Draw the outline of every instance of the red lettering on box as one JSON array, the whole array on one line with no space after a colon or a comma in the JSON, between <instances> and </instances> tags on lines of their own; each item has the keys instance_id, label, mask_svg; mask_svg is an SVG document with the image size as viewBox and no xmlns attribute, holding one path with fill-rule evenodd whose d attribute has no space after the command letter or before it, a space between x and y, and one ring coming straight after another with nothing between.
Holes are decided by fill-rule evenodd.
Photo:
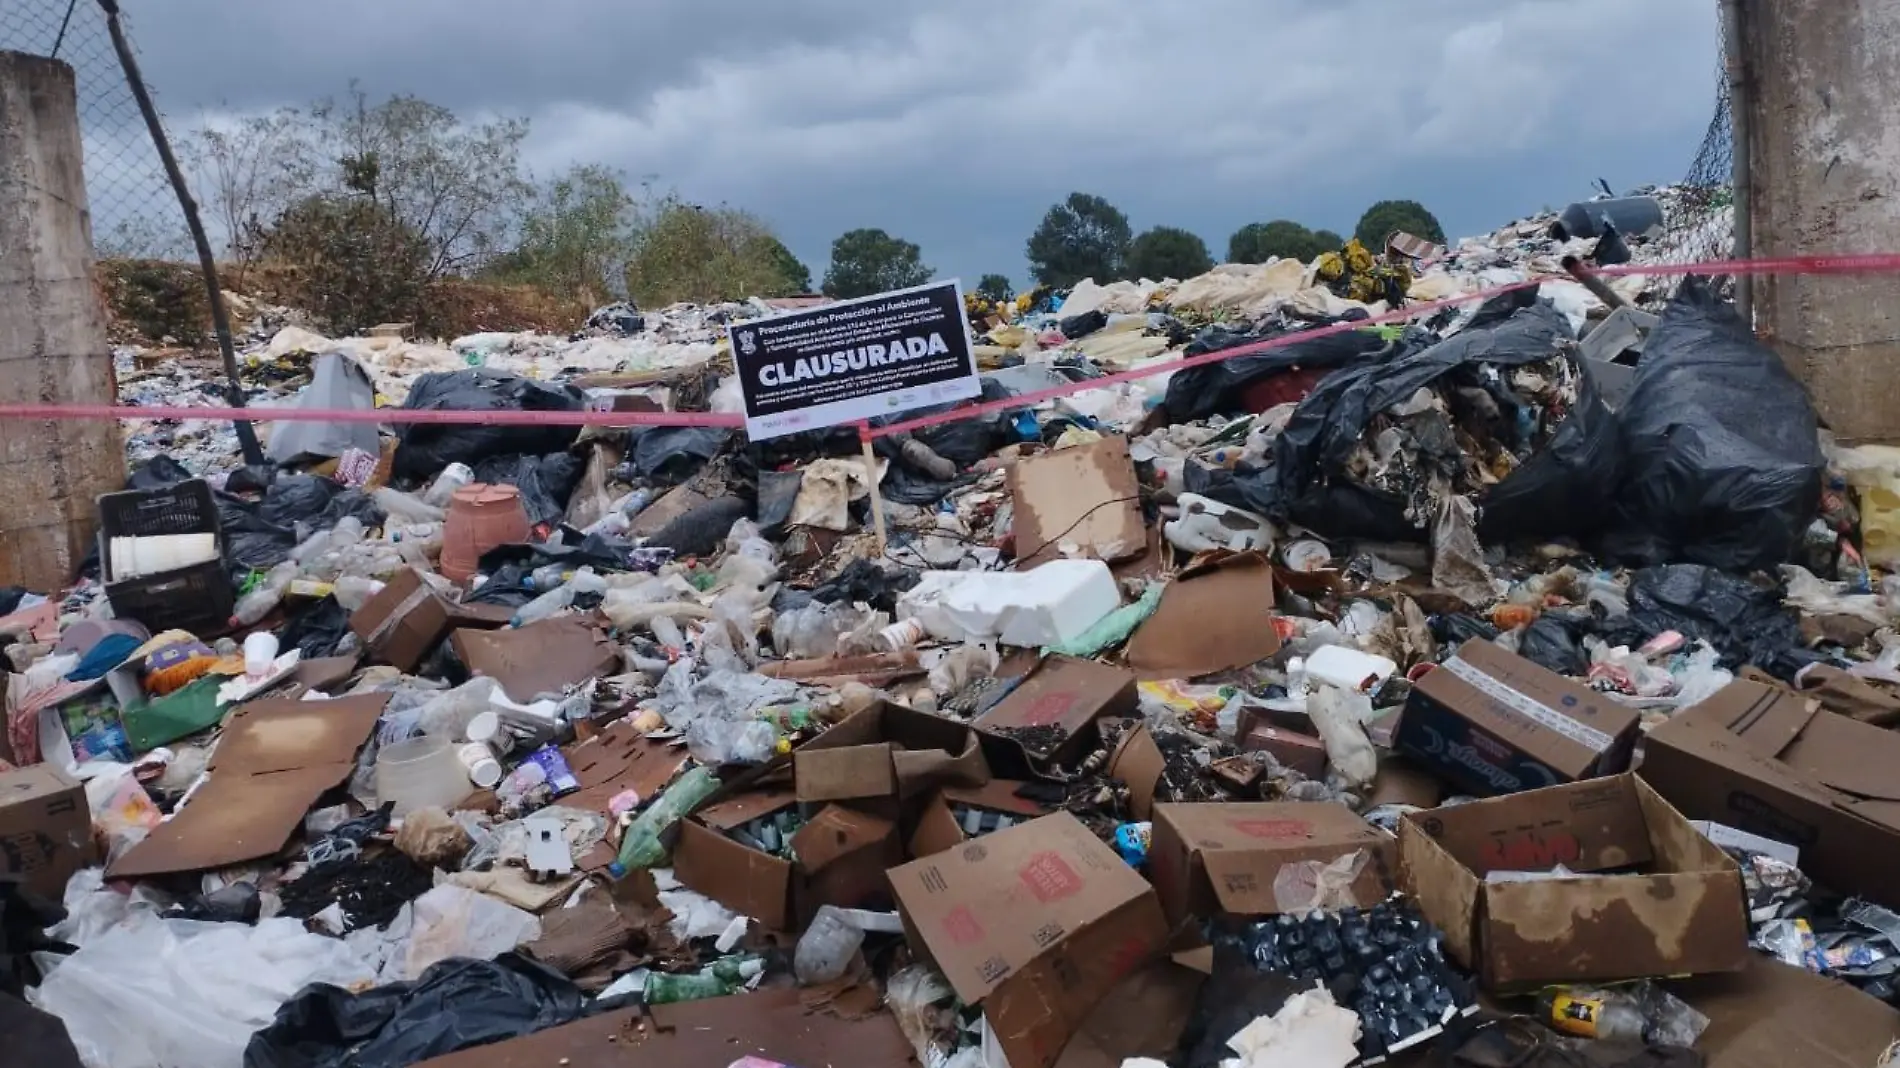
<instances>
[{"instance_id":1,"label":"red lettering on box","mask_svg":"<svg viewBox=\"0 0 1900 1068\"><path fill-rule=\"evenodd\" d=\"M942 925L945 935L953 942L960 945L974 944L983 940L985 933L983 927L969 907L965 905L956 908L946 915Z\"/></svg>"},{"instance_id":2,"label":"red lettering on box","mask_svg":"<svg viewBox=\"0 0 1900 1068\"><path fill-rule=\"evenodd\" d=\"M1042 726L1058 723L1073 709L1078 699L1077 693L1069 692L1058 692L1042 695L1032 702L1022 717L1022 724L1029 726Z\"/></svg>"},{"instance_id":3,"label":"red lettering on box","mask_svg":"<svg viewBox=\"0 0 1900 1068\"><path fill-rule=\"evenodd\" d=\"M1276 840L1288 840L1312 837L1312 826L1308 821L1296 820L1245 819L1230 821L1230 825L1236 830L1253 838Z\"/></svg>"},{"instance_id":4,"label":"red lettering on box","mask_svg":"<svg viewBox=\"0 0 1900 1068\"><path fill-rule=\"evenodd\" d=\"M1082 880L1064 857L1054 852L1043 852L1032 857L1020 872L1020 879L1038 901L1045 904L1071 896L1082 889Z\"/></svg>"},{"instance_id":5,"label":"red lettering on box","mask_svg":"<svg viewBox=\"0 0 1900 1068\"><path fill-rule=\"evenodd\" d=\"M1581 858L1581 846L1574 834L1563 830L1529 831L1494 838L1484 844L1481 861L1488 870L1524 871L1547 871L1561 864L1573 864Z\"/></svg>"}]
</instances>

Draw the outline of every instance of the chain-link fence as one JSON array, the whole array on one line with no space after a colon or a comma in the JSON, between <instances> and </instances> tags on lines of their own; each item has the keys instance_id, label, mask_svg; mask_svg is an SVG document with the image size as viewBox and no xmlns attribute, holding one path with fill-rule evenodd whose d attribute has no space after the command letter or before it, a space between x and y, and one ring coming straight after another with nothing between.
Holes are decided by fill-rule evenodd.
<instances>
[{"instance_id":1,"label":"chain-link fence","mask_svg":"<svg viewBox=\"0 0 1900 1068\"><path fill-rule=\"evenodd\" d=\"M1718 63L1714 113L1687 176L1663 198L1665 234L1654 259L1668 263L1691 263L1728 259L1734 254L1734 205L1732 185L1733 152L1732 103L1726 67Z\"/></svg>"},{"instance_id":2,"label":"chain-link fence","mask_svg":"<svg viewBox=\"0 0 1900 1068\"><path fill-rule=\"evenodd\" d=\"M95 0L0 0L0 49L59 58L74 68L84 145L86 180L96 247L99 256L191 259L192 252L183 212L165 174L111 40L105 14ZM128 14L119 16L130 40L133 28Z\"/></svg>"}]
</instances>

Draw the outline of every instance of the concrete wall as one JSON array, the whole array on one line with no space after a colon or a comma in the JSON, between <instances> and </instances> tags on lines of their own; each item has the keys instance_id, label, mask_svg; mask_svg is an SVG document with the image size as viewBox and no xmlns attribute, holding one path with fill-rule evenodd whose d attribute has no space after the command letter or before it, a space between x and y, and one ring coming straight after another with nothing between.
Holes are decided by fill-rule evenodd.
<instances>
[{"instance_id":1,"label":"concrete wall","mask_svg":"<svg viewBox=\"0 0 1900 1068\"><path fill-rule=\"evenodd\" d=\"M94 289L92 245L73 69L57 61L0 50L0 403L110 404L116 392L102 305ZM0 419L0 582L52 593L64 588L94 542L97 495L123 488L125 467L120 426L110 422L33 422Z\"/></svg>"},{"instance_id":2,"label":"concrete wall","mask_svg":"<svg viewBox=\"0 0 1900 1068\"><path fill-rule=\"evenodd\" d=\"M1754 255L1900 252L1900 0L1744 0L1742 50L1753 87L1750 200L1754 213ZM1766 278L1756 282L1757 324L1794 373L1807 384L1822 418L1841 436L1855 441L1900 440L1900 274Z\"/></svg>"}]
</instances>

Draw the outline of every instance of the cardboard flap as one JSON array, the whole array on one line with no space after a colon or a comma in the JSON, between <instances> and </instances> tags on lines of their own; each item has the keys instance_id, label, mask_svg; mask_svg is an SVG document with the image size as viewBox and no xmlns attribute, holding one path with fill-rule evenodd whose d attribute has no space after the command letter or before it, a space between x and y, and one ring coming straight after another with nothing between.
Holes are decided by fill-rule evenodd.
<instances>
[{"instance_id":1,"label":"cardboard flap","mask_svg":"<svg viewBox=\"0 0 1900 1068\"><path fill-rule=\"evenodd\" d=\"M868 848L875 848L895 836L896 826L893 821L837 805L829 805L792 836L792 848L799 867L807 873L815 874L823 871L836 861Z\"/></svg>"},{"instance_id":2,"label":"cardboard flap","mask_svg":"<svg viewBox=\"0 0 1900 1068\"><path fill-rule=\"evenodd\" d=\"M803 800L852 799L893 794L908 798L945 785L979 786L990 780L990 769L973 730L961 723L881 702L850 717L798 748L793 757ZM806 768L815 754L862 746L884 746L895 788L888 788L880 795L845 785L836 775L855 774L843 765L843 760L863 760L868 770L870 757L842 758L837 764L818 759L832 785L813 788L823 793L835 789L851 791L842 798L808 798L803 795ZM883 781L884 772L866 770Z\"/></svg>"},{"instance_id":3,"label":"cardboard flap","mask_svg":"<svg viewBox=\"0 0 1900 1068\"><path fill-rule=\"evenodd\" d=\"M388 694L371 694L324 701L302 701L283 699L258 700L240 707L230 720L206 768L212 771L254 775L330 764L353 763L368 734L368 725L373 725L387 703Z\"/></svg>"},{"instance_id":4,"label":"cardboard flap","mask_svg":"<svg viewBox=\"0 0 1900 1068\"><path fill-rule=\"evenodd\" d=\"M546 694L558 694L589 679L613 674L620 661L618 650L585 620L570 615L540 620L517 629L490 631L465 628L456 630L451 639L452 648L472 674L492 677L513 701L530 702Z\"/></svg>"},{"instance_id":5,"label":"cardboard flap","mask_svg":"<svg viewBox=\"0 0 1900 1068\"><path fill-rule=\"evenodd\" d=\"M793 867L786 861L748 847L689 820L679 825L679 838L673 856L675 875L682 883L772 930L788 930L792 924L790 895Z\"/></svg>"},{"instance_id":6,"label":"cardboard flap","mask_svg":"<svg viewBox=\"0 0 1900 1068\"><path fill-rule=\"evenodd\" d=\"M1595 981L1661 977L1685 971L1712 972L1740 969L1754 952L1747 944L1748 919L1739 872L1599 876L1485 885L1482 937L1486 981L1496 990L1557 981Z\"/></svg>"},{"instance_id":7,"label":"cardboard flap","mask_svg":"<svg viewBox=\"0 0 1900 1068\"><path fill-rule=\"evenodd\" d=\"M1682 723L1714 727L1741 739L1746 749L1759 757L1776 758L1806 730L1819 711L1819 702L1781 688L1738 679L1702 703L1678 713L1666 726Z\"/></svg>"},{"instance_id":8,"label":"cardboard flap","mask_svg":"<svg viewBox=\"0 0 1900 1068\"><path fill-rule=\"evenodd\" d=\"M1215 851L1201 854L1199 858L1215 898L1224 912L1239 916L1269 915L1284 911L1275 894L1275 878L1288 861L1268 854L1240 851Z\"/></svg>"},{"instance_id":9,"label":"cardboard flap","mask_svg":"<svg viewBox=\"0 0 1900 1068\"><path fill-rule=\"evenodd\" d=\"M1127 662L1142 679L1190 678L1248 666L1277 654L1281 643L1274 625L1274 590L1272 565L1263 553L1214 554L1204 563L1184 572L1168 585L1154 614L1138 628L1127 646Z\"/></svg>"},{"instance_id":10,"label":"cardboard flap","mask_svg":"<svg viewBox=\"0 0 1900 1068\"><path fill-rule=\"evenodd\" d=\"M1415 814L1418 828L1432 838L1451 856L1481 877L1494 871L1548 871L1560 865L1577 872L1594 872L1647 864L1653 860L1645 818L1631 776L1618 776L1517 794Z\"/></svg>"},{"instance_id":11,"label":"cardboard flap","mask_svg":"<svg viewBox=\"0 0 1900 1068\"><path fill-rule=\"evenodd\" d=\"M1404 892L1419 900L1422 909L1444 933L1446 949L1454 961L1468 970L1476 971L1479 964L1476 921L1482 885L1476 876L1441 847L1408 815L1401 821L1399 831L1399 885Z\"/></svg>"},{"instance_id":12,"label":"cardboard flap","mask_svg":"<svg viewBox=\"0 0 1900 1068\"><path fill-rule=\"evenodd\" d=\"M834 749L801 750L793 754L797 799L802 802L820 802L894 796L897 791L898 778L893 758L893 748L888 742Z\"/></svg>"},{"instance_id":13,"label":"cardboard flap","mask_svg":"<svg viewBox=\"0 0 1900 1068\"><path fill-rule=\"evenodd\" d=\"M1781 752L1781 760L1799 771L1835 789L1862 798L1883 801L1900 801L1900 776L1895 776L1895 768L1900 766L1900 736L1892 731L1830 713L1815 714L1798 737Z\"/></svg>"},{"instance_id":14,"label":"cardboard flap","mask_svg":"<svg viewBox=\"0 0 1900 1068\"><path fill-rule=\"evenodd\" d=\"M1015 530L1022 556L1021 569L1064 555L1057 542L1077 546L1082 555L1111 562L1141 555L1147 547L1147 531L1140 512L1140 485L1125 437L1106 436L1097 441L1022 459L1008 468L1008 483L1014 504Z\"/></svg>"},{"instance_id":15,"label":"cardboard flap","mask_svg":"<svg viewBox=\"0 0 1900 1068\"><path fill-rule=\"evenodd\" d=\"M1148 820L1152 818L1155 797L1166 768L1165 758L1146 724L1142 723L1126 733L1110 760L1108 774L1110 778L1126 784L1130 792L1129 802L1131 815L1137 820Z\"/></svg>"},{"instance_id":16,"label":"cardboard flap","mask_svg":"<svg viewBox=\"0 0 1900 1068\"><path fill-rule=\"evenodd\" d=\"M1678 985L1677 992L1710 1019L1710 1024L1697 1043L1710 1068L1862 1068L1878 1063L1887 1046L1900 1036L1900 1011L1846 984L1756 954L1738 974L1692 978Z\"/></svg>"}]
</instances>

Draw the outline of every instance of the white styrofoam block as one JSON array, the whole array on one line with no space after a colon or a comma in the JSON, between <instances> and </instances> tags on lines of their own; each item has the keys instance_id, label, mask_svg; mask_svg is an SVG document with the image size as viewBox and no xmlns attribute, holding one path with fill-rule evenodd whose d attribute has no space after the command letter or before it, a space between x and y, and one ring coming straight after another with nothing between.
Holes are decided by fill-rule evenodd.
<instances>
[{"instance_id":1,"label":"white styrofoam block","mask_svg":"<svg viewBox=\"0 0 1900 1068\"><path fill-rule=\"evenodd\" d=\"M1119 590L1108 565L1096 560L1055 560L1027 572L926 571L918 585L901 597L897 608L900 619L917 619L933 637L944 641L995 640L1012 646L1035 647L1067 643L1122 604Z\"/></svg>"}]
</instances>

